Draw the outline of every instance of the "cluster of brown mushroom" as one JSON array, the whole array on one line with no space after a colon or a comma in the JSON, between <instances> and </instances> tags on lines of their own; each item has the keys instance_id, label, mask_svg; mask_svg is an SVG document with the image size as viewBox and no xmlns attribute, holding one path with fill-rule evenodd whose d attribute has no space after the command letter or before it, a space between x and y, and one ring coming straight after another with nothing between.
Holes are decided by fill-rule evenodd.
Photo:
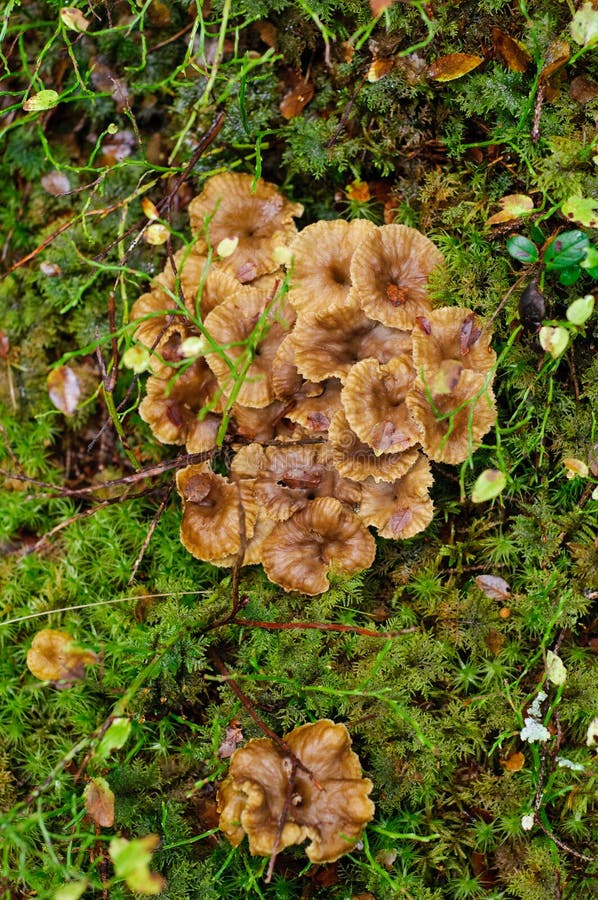
<instances>
[{"instance_id":1,"label":"cluster of brown mushroom","mask_svg":"<svg viewBox=\"0 0 598 900\"><path fill-rule=\"evenodd\" d=\"M293 729L278 745L268 738L250 740L245 747L236 750L231 759L229 771L218 792L218 809L220 813L220 826L233 846L238 846L247 834L251 855L268 856L310 839L305 853L313 863L332 862L353 849L360 838L364 825L373 818L375 807L368 797L373 783L362 775L359 758L351 749L351 739L345 726L325 719Z\"/></svg>"},{"instance_id":2,"label":"cluster of brown mushroom","mask_svg":"<svg viewBox=\"0 0 598 900\"><path fill-rule=\"evenodd\" d=\"M460 307L432 308L427 287L429 275L442 264L442 256L433 243L414 228L391 224L378 227L366 220L316 222L297 234L293 221L303 207L284 198L272 184L230 172L211 178L189 206L193 243L179 252L133 307L137 340L150 349L152 371L139 412L160 442L185 445L189 453L214 451L224 437L233 457L227 475L218 474L208 462L178 471L177 486L183 502L181 541L194 556L221 565L233 565L243 551L243 564L261 563L271 582L312 596L328 589L328 572L355 573L371 565L376 551L369 525L386 538L408 538L426 528L432 518L430 459L455 465L468 457L496 419L492 385L495 357L488 332L472 311Z\"/></svg>"}]
</instances>

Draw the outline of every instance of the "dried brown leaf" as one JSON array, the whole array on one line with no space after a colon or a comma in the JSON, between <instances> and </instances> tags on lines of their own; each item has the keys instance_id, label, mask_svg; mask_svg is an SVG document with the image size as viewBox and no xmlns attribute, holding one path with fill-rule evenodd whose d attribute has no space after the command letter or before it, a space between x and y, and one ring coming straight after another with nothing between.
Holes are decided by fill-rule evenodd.
<instances>
[{"instance_id":1,"label":"dried brown leaf","mask_svg":"<svg viewBox=\"0 0 598 900\"><path fill-rule=\"evenodd\" d=\"M517 72L524 72L530 61L530 57L527 51L520 42L514 39L497 27L492 27L492 35L495 52L499 55L511 70Z\"/></svg>"},{"instance_id":2,"label":"dried brown leaf","mask_svg":"<svg viewBox=\"0 0 598 900\"><path fill-rule=\"evenodd\" d=\"M301 114L306 105L310 102L314 94L314 85L302 79L301 78L283 98L280 104L280 109L281 113L285 119L289 120Z\"/></svg>"},{"instance_id":3,"label":"dried brown leaf","mask_svg":"<svg viewBox=\"0 0 598 900\"><path fill-rule=\"evenodd\" d=\"M50 372L47 378L47 387L50 400L56 408L68 416L73 415L79 402L81 395L81 388L79 380L73 369L68 366L60 366Z\"/></svg>"},{"instance_id":4,"label":"dried brown leaf","mask_svg":"<svg viewBox=\"0 0 598 900\"><path fill-rule=\"evenodd\" d=\"M515 752L505 759L500 759L500 763L506 770L514 772L520 771L524 767L525 761L524 753L519 752Z\"/></svg>"},{"instance_id":5,"label":"dried brown leaf","mask_svg":"<svg viewBox=\"0 0 598 900\"><path fill-rule=\"evenodd\" d=\"M97 777L92 779L87 785L84 791L84 798L85 808L88 814L96 824L102 827L110 827L114 824L115 800L114 794L110 788L108 782L103 778Z\"/></svg>"},{"instance_id":6,"label":"dried brown leaf","mask_svg":"<svg viewBox=\"0 0 598 900\"><path fill-rule=\"evenodd\" d=\"M428 71L430 78L436 81L445 82L459 78L463 76L479 66L483 61L482 57L476 55L464 53L453 53L438 58L431 64Z\"/></svg>"},{"instance_id":7,"label":"dried brown leaf","mask_svg":"<svg viewBox=\"0 0 598 900\"><path fill-rule=\"evenodd\" d=\"M485 595L491 599L502 601L511 597L511 590L509 584L502 578L498 576L488 575L477 576L475 580L479 588L483 591Z\"/></svg>"}]
</instances>

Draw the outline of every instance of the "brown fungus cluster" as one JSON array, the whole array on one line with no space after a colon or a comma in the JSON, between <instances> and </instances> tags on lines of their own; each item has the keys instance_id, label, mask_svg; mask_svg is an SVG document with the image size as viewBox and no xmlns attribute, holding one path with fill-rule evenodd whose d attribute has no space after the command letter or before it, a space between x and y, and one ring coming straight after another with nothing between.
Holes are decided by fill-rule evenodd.
<instances>
[{"instance_id":1,"label":"brown fungus cluster","mask_svg":"<svg viewBox=\"0 0 598 900\"><path fill-rule=\"evenodd\" d=\"M425 529L433 517L431 460L456 465L479 446L496 417L492 382L496 358L487 329L472 311L458 307L433 308L428 295L428 276L442 265L442 255L431 241L415 229L393 224L378 227L365 221L318 221L297 234L293 220L303 208L285 199L274 186L246 175L228 174L211 177L190 206L193 243L179 252L133 307L137 338L150 352L151 373L139 412L160 442L184 445L189 453L214 453L224 438L233 458L226 476L214 472L209 461L180 471L176 481L183 505L181 540L194 557L231 567L243 552L243 564L261 563L271 582L312 596L326 591L330 572L353 574L371 565L376 551L370 527L386 538L405 539Z\"/></svg>"},{"instance_id":2,"label":"brown fungus cluster","mask_svg":"<svg viewBox=\"0 0 598 900\"><path fill-rule=\"evenodd\" d=\"M228 774L218 792L219 825L233 846L238 846L247 834L251 855L268 856L309 839L306 854L312 863L332 862L353 849L360 838L364 827L373 818L375 806L368 796L373 783L362 775L359 758L351 749L351 739L345 726L325 719L293 729L278 745L268 738L250 740L245 747L236 750L232 757Z\"/></svg>"}]
</instances>

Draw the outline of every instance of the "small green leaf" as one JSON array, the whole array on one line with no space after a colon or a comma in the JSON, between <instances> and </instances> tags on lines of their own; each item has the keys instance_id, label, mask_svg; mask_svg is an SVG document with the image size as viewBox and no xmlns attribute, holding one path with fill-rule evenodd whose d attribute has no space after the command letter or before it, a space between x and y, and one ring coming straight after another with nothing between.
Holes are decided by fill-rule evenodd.
<instances>
[{"instance_id":1,"label":"small green leaf","mask_svg":"<svg viewBox=\"0 0 598 900\"><path fill-rule=\"evenodd\" d=\"M57 889L54 895L54 900L78 900L84 893L88 885L87 879L70 882Z\"/></svg>"},{"instance_id":2,"label":"small green leaf","mask_svg":"<svg viewBox=\"0 0 598 900\"><path fill-rule=\"evenodd\" d=\"M598 228L598 200L576 196L572 196L562 204L561 211L567 218L587 227Z\"/></svg>"},{"instance_id":3,"label":"small green leaf","mask_svg":"<svg viewBox=\"0 0 598 900\"><path fill-rule=\"evenodd\" d=\"M549 649L546 655L546 674L550 682L555 685L561 685L565 683L567 675L567 671L560 657Z\"/></svg>"},{"instance_id":4,"label":"small green leaf","mask_svg":"<svg viewBox=\"0 0 598 900\"><path fill-rule=\"evenodd\" d=\"M539 336L540 343L543 349L556 359L563 354L569 343L569 333L566 328L559 326L545 326L540 329Z\"/></svg>"},{"instance_id":5,"label":"small green leaf","mask_svg":"<svg viewBox=\"0 0 598 900\"><path fill-rule=\"evenodd\" d=\"M572 302L569 306L566 313L566 317L568 321L575 325L580 326L584 324L591 317L594 307L595 300L593 295L589 294Z\"/></svg>"},{"instance_id":6,"label":"small green leaf","mask_svg":"<svg viewBox=\"0 0 598 900\"><path fill-rule=\"evenodd\" d=\"M507 482L506 475L498 469L486 469L479 475L474 484L471 496L472 502L479 503L494 499L504 490Z\"/></svg>"},{"instance_id":7,"label":"small green leaf","mask_svg":"<svg viewBox=\"0 0 598 900\"><path fill-rule=\"evenodd\" d=\"M165 881L161 876L150 871L149 866L151 861L152 851L159 845L159 839L157 835L149 834L141 838L129 841L125 838L116 837L111 840L109 846L109 853L113 863L116 876L123 879L131 890L141 893L152 894L159 894L165 886Z\"/></svg>"},{"instance_id":8,"label":"small green leaf","mask_svg":"<svg viewBox=\"0 0 598 900\"><path fill-rule=\"evenodd\" d=\"M47 89L39 92L28 98L23 104L23 109L28 112L32 111L35 112L47 110L55 107L59 101L59 95L55 90Z\"/></svg>"},{"instance_id":9,"label":"small green leaf","mask_svg":"<svg viewBox=\"0 0 598 900\"><path fill-rule=\"evenodd\" d=\"M560 270L559 275L559 283L566 286L570 286L576 283L580 278L582 273L579 265L576 265Z\"/></svg>"},{"instance_id":10,"label":"small green leaf","mask_svg":"<svg viewBox=\"0 0 598 900\"><path fill-rule=\"evenodd\" d=\"M565 269L581 262L586 255L589 247L589 237L580 230L573 230L559 234L549 245L544 254L544 260L547 270Z\"/></svg>"},{"instance_id":11,"label":"small green leaf","mask_svg":"<svg viewBox=\"0 0 598 900\"><path fill-rule=\"evenodd\" d=\"M520 262L528 264L537 262L539 258L538 248L528 239L521 235L514 235L506 241L506 247L509 254Z\"/></svg>"},{"instance_id":12,"label":"small green leaf","mask_svg":"<svg viewBox=\"0 0 598 900\"><path fill-rule=\"evenodd\" d=\"M590 270L598 268L598 250L595 246L591 245L588 248L585 258L580 262L580 265L583 269Z\"/></svg>"},{"instance_id":13,"label":"small green leaf","mask_svg":"<svg viewBox=\"0 0 598 900\"><path fill-rule=\"evenodd\" d=\"M125 744L129 736L131 729L131 721L127 718L115 718L101 739L96 749L96 755L102 757L108 756L112 750L119 749Z\"/></svg>"},{"instance_id":14,"label":"small green leaf","mask_svg":"<svg viewBox=\"0 0 598 900\"><path fill-rule=\"evenodd\" d=\"M573 40L577 43L585 47L593 44L598 41L598 10L594 9L592 2L586 2L575 14L570 24L570 29Z\"/></svg>"}]
</instances>

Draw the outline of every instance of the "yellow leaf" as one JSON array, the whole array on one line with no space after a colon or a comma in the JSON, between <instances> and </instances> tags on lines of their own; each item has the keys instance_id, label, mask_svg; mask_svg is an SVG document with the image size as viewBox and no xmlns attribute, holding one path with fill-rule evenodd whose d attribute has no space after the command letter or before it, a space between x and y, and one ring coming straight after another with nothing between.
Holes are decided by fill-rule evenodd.
<instances>
[{"instance_id":1,"label":"yellow leaf","mask_svg":"<svg viewBox=\"0 0 598 900\"><path fill-rule=\"evenodd\" d=\"M491 216L487 221L488 225L498 224L515 220L530 213L534 208L533 201L529 196L521 194L515 194L502 197L498 202L501 207L501 211Z\"/></svg>"},{"instance_id":2,"label":"yellow leaf","mask_svg":"<svg viewBox=\"0 0 598 900\"><path fill-rule=\"evenodd\" d=\"M461 77L478 67L483 61L482 57L475 55L463 53L454 53L440 57L433 62L429 68L429 77L436 81L443 82L450 81Z\"/></svg>"}]
</instances>

